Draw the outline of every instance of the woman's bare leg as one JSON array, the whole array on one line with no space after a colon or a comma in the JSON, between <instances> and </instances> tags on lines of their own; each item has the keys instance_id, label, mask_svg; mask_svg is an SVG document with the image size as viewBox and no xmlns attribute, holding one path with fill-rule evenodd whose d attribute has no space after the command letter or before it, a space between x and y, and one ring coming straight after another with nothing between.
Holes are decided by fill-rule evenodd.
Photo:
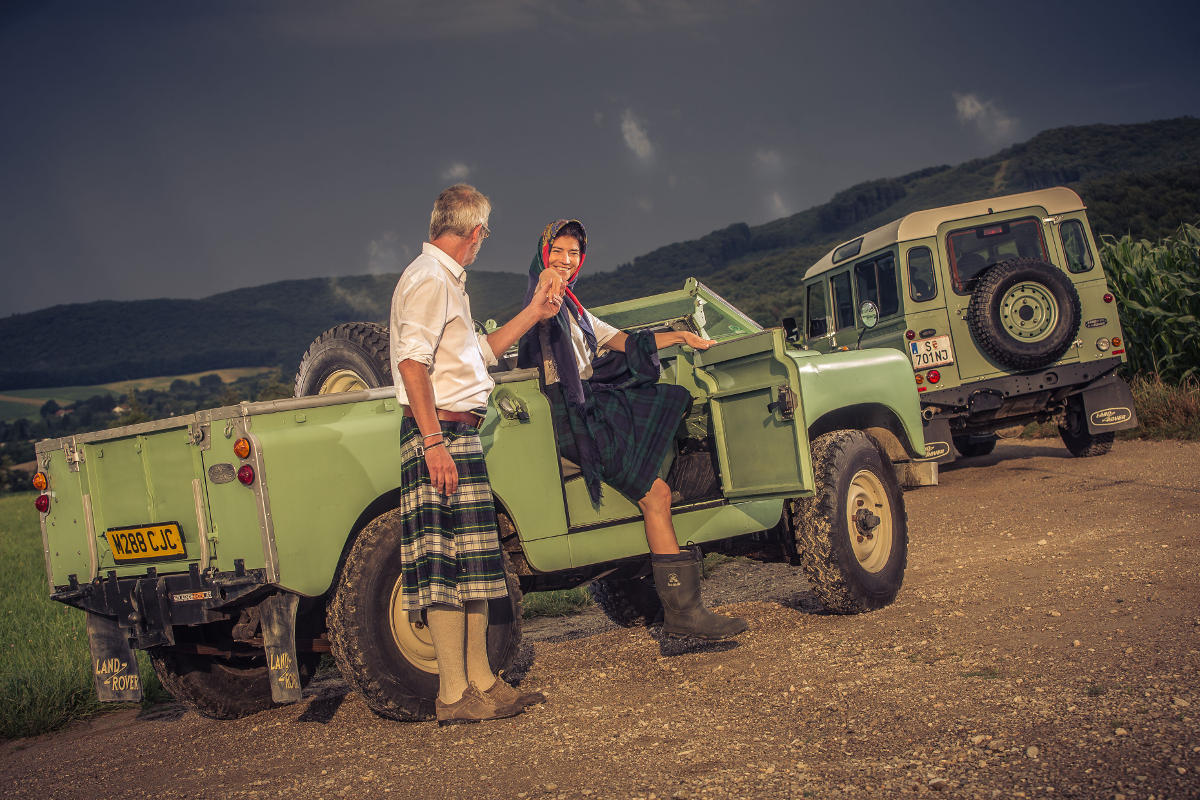
<instances>
[{"instance_id":1,"label":"woman's bare leg","mask_svg":"<svg viewBox=\"0 0 1200 800\"><path fill-rule=\"evenodd\" d=\"M643 514L647 541L651 552L657 554L678 554L680 550L673 525L671 513L671 490L663 479L656 479L648 492L638 503Z\"/></svg>"}]
</instances>

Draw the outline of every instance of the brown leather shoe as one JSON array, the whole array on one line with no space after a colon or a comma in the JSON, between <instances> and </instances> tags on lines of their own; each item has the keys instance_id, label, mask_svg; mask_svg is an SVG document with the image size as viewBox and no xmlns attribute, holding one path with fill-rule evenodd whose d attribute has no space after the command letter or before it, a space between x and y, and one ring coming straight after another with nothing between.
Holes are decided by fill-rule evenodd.
<instances>
[{"instance_id":1,"label":"brown leather shoe","mask_svg":"<svg viewBox=\"0 0 1200 800\"><path fill-rule=\"evenodd\" d=\"M508 703L498 703L493 699L484 695L475 684L470 684L459 700L451 704L445 704L439 698L435 700L436 715L439 726L467 723L472 723L488 720L512 717L522 713L524 707Z\"/></svg>"},{"instance_id":2,"label":"brown leather shoe","mask_svg":"<svg viewBox=\"0 0 1200 800\"><path fill-rule=\"evenodd\" d=\"M493 686L483 693L485 697L490 698L499 705L516 705L521 708L546 702L546 696L541 692L523 692L508 684L501 676L497 676L496 680Z\"/></svg>"}]
</instances>

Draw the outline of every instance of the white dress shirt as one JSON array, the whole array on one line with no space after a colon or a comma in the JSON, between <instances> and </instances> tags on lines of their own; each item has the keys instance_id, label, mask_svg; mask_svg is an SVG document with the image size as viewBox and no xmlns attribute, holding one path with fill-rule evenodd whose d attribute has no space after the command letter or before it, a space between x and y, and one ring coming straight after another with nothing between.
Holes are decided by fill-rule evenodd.
<instances>
[{"instance_id":1,"label":"white dress shirt","mask_svg":"<svg viewBox=\"0 0 1200 800\"><path fill-rule=\"evenodd\" d=\"M588 351L584 334L582 328L576 321L573 316L568 313L569 324L572 347L581 381L589 379L593 373L591 362L592 358ZM584 307L583 312L590 321L596 337L597 348L605 344L621 331L597 318ZM565 298L563 302L571 302Z\"/></svg>"},{"instance_id":2,"label":"white dress shirt","mask_svg":"<svg viewBox=\"0 0 1200 800\"><path fill-rule=\"evenodd\" d=\"M494 381L487 371L487 367L498 363L484 335L476 334L465 287L466 274L464 268L438 247L428 242L423 244L422 252L404 271L393 294L390 317L390 360L398 401L405 406L409 403L398 368L399 362L410 359L426 365L430 376L436 408L452 411L467 411L486 406Z\"/></svg>"}]
</instances>

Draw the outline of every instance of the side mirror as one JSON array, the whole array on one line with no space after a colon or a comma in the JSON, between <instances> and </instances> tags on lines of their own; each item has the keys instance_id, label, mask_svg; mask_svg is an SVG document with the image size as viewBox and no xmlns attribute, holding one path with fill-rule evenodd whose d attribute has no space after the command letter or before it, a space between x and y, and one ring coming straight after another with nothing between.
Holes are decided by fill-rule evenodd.
<instances>
[{"instance_id":1,"label":"side mirror","mask_svg":"<svg viewBox=\"0 0 1200 800\"><path fill-rule=\"evenodd\" d=\"M781 320L782 327L784 331L786 341L794 345L798 345L802 337L800 329L794 317L786 317Z\"/></svg>"},{"instance_id":2,"label":"side mirror","mask_svg":"<svg viewBox=\"0 0 1200 800\"><path fill-rule=\"evenodd\" d=\"M861 304L859 312L860 320L864 328L869 329L874 327L878 324L879 313L878 308L874 302L866 301Z\"/></svg>"}]
</instances>

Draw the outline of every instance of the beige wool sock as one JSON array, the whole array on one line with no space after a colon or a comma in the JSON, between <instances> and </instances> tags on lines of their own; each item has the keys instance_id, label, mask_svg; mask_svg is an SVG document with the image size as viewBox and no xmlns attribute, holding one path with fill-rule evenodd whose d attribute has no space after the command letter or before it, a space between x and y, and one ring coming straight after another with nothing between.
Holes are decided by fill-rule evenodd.
<instances>
[{"instance_id":1,"label":"beige wool sock","mask_svg":"<svg viewBox=\"0 0 1200 800\"><path fill-rule=\"evenodd\" d=\"M465 660L465 645L467 616L463 608L438 604L427 607L426 617L433 643L439 671L439 698L443 704L452 704L460 699L468 684Z\"/></svg>"},{"instance_id":2,"label":"beige wool sock","mask_svg":"<svg viewBox=\"0 0 1200 800\"><path fill-rule=\"evenodd\" d=\"M496 677L490 666L487 651L488 603L484 600L475 600L466 602L466 671L469 681L477 686L482 691L486 691L494 685Z\"/></svg>"}]
</instances>

